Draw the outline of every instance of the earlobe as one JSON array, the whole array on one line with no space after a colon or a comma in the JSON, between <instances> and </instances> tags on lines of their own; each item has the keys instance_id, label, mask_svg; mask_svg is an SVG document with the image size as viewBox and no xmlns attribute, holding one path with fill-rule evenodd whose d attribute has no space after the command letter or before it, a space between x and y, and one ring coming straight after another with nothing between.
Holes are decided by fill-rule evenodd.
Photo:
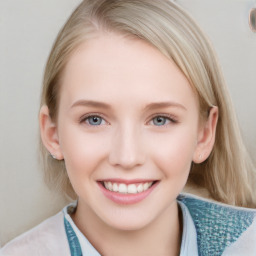
<instances>
[{"instance_id":1,"label":"earlobe","mask_svg":"<svg viewBox=\"0 0 256 256\"><path fill-rule=\"evenodd\" d=\"M210 109L209 113L208 118L202 125L198 134L198 139L196 149L194 153L193 160L193 162L197 163L201 163L205 161L209 156L213 148L215 141L216 130L218 118L218 107L214 106Z\"/></svg>"},{"instance_id":2,"label":"earlobe","mask_svg":"<svg viewBox=\"0 0 256 256\"><path fill-rule=\"evenodd\" d=\"M39 117L40 128L41 138L44 145L49 152L55 159L62 160L63 156L60 147L57 130L57 126L56 125L52 120L49 114L49 110L47 106L45 105L41 107Z\"/></svg>"}]
</instances>

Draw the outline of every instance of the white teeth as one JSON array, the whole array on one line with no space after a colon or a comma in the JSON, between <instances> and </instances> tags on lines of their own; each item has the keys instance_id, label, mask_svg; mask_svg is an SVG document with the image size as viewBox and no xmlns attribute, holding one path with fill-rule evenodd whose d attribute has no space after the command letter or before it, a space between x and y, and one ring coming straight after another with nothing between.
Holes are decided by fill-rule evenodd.
<instances>
[{"instance_id":1,"label":"white teeth","mask_svg":"<svg viewBox=\"0 0 256 256\"><path fill-rule=\"evenodd\" d=\"M150 187L152 187L150 186L154 183L152 182L148 183L145 183L143 186L144 191L148 189Z\"/></svg>"},{"instance_id":2,"label":"white teeth","mask_svg":"<svg viewBox=\"0 0 256 256\"><path fill-rule=\"evenodd\" d=\"M143 186L144 191L148 189L149 185L148 183L145 183Z\"/></svg>"},{"instance_id":3,"label":"white teeth","mask_svg":"<svg viewBox=\"0 0 256 256\"><path fill-rule=\"evenodd\" d=\"M108 182L104 182L105 189L106 188L109 190Z\"/></svg>"},{"instance_id":4,"label":"white teeth","mask_svg":"<svg viewBox=\"0 0 256 256\"><path fill-rule=\"evenodd\" d=\"M144 192L143 191L143 186L144 185L140 184L139 185L137 188L138 193Z\"/></svg>"},{"instance_id":5,"label":"white teeth","mask_svg":"<svg viewBox=\"0 0 256 256\"><path fill-rule=\"evenodd\" d=\"M108 189L112 191L113 187L111 182L107 182L107 185Z\"/></svg>"},{"instance_id":6,"label":"white teeth","mask_svg":"<svg viewBox=\"0 0 256 256\"><path fill-rule=\"evenodd\" d=\"M118 191L121 193L127 193L127 186L124 184L120 184L119 187Z\"/></svg>"},{"instance_id":7,"label":"white teeth","mask_svg":"<svg viewBox=\"0 0 256 256\"><path fill-rule=\"evenodd\" d=\"M127 193L132 193L133 194L137 193L137 189L135 184L129 184L128 187L127 191L129 192Z\"/></svg>"},{"instance_id":8,"label":"white teeth","mask_svg":"<svg viewBox=\"0 0 256 256\"><path fill-rule=\"evenodd\" d=\"M114 192L118 192L118 185L115 183L114 183L112 188Z\"/></svg>"},{"instance_id":9,"label":"white teeth","mask_svg":"<svg viewBox=\"0 0 256 256\"><path fill-rule=\"evenodd\" d=\"M113 183L109 181L108 182L104 182L104 187L109 190L115 192L117 192L125 194L133 194L140 193L147 190L148 189L152 186L153 182L149 182L137 184L131 184L127 185L123 183L119 184L117 183Z\"/></svg>"}]
</instances>

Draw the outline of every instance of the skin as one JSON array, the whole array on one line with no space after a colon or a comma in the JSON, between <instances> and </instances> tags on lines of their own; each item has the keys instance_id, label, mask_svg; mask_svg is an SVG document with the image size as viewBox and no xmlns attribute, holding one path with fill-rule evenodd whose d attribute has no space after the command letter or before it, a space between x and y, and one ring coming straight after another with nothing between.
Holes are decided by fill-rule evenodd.
<instances>
[{"instance_id":1,"label":"skin","mask_svg":"<svg viewBox=\"0 0 256 256\"><path fill-rule=\"evenodd\" d=\"M176 198L185 186L192 161L199 163L203 161L209 156L214 142L218 111L214 106L211 110L207 121L200 123L198 99L186 78L173 62L143 40L127 38L121 35L106 33L99 33L93 38L79 46L68 62L63 75L57 124L50 119L47 106L42 107L40 117L42 140L47 149L59 159L64 159L69 177L74 189L79 197L77 210L72 218L81 231L102 255L179 255L182 231ZM104 195L99 187L98 180L124 179L128 182L134 179L158 181L157 185L146 198L136 204L124 205L113 202ZM97 126L87 115L99 116ZM156 121L157 116L163 117L159 125ZM94 102L107 104L107 106L102 106Z\"/></svg>"}]
</instances>

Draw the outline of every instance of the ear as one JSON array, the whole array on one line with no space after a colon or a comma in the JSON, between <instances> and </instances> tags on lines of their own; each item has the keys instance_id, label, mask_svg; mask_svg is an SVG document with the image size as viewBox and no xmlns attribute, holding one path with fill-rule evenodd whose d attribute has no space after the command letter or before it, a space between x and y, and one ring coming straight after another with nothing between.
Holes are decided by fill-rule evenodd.
<instances>
[{"instance_id":1,"label":"ear","mask_svg":"<svg viewBox=\"0 0 256 256\"><path fill-rule=\"evenodd\" d=\"M47 106L45 105L41 107L40 112L39 118L40 128L41 138L44 145L49 152L53 157L54 158L58 160L62 160L63 158L62 151L61 153L60 147L57 130L57 126L56 125L52 120L49 114L49 110Z\"/></svg>"},{"instance_id":2,"label":"ear","mask_svg":"<svg viewBox=\"0 0 256 256\"><path fill-rule=\"evenodd\" d=\"M214 106L210 110L207 120L203 122L198 133L198 139L196 149L194 153L193 160L193 162L197 163L201 163L205 161L209 156L213 148L215 141L216 130L218 118L218 107Z\"/></svg>"}]
</instances>

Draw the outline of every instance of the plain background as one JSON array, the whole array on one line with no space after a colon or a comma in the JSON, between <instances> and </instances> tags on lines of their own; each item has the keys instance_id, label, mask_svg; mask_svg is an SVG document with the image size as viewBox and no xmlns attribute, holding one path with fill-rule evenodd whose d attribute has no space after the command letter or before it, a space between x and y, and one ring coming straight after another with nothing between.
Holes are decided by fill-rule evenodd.
<instances>
[{"instance_id":1,"label":"plain background","mask_svg":"<svg viewBox=\"0 0 256 256\"><path fill-rule=\"evenodd\" d=\"M63 198L48 190L44 184L38 163L38 115L41 86L44 67L52 44L59 30L72 11L81 0L43 0L39 1L29 0L0 0L0 206L0 245L4 244L9 240L39 223L44 219L60 210L66 202ZM245 139L254 157L256 156L256 40L256 34L251 31L248 24L248 17L250 9L256 6L256 0L177 0L198 22L211 39L219 57L234 103Z\"/></svg>"}]
</instances>

